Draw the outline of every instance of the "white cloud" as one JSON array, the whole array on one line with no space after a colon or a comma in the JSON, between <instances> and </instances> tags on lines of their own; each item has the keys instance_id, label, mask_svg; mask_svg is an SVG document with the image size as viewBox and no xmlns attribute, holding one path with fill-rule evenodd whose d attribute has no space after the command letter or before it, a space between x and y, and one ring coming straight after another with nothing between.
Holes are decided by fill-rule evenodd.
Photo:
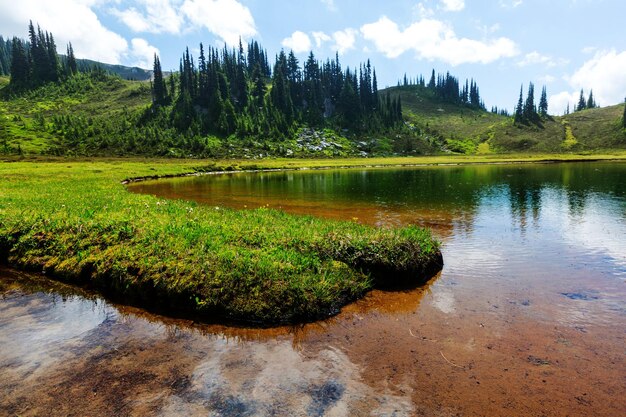
<instances>
[{"instance_id":1,"label":"white cloud","mask_svg":"<svg viewBox=\"0 0 626 417\"><path fill-rule=\"evenodd\" d=\"M347 51L355 48L356 36L358 35L358 31L356 29L348 28L341 31L337 31L333 33L334 44L333 48L341 55L345 54Z\"/></svg>"},{"instance_id":2,"label":"white cloud","mask_svg":"<svg viewBox=\"0 0 626 417\"><path fill-rule=\"evenodd\" d=\"M616 104L623 101L626 90L626 51L618 52L614 50L597 52L592 59L584 63L569 79L569 84L578 90L582 88L586 90L593 89L595 100L602 105L609 105Z\"/></svg>"},{"instance_id":3,"label":"white cloud","mask_svg":"<svg viewBox=\"0 0 626 417\"><path fill-rule=\"evenodd\" d=\"M28 23L31 18L34 24L40 23L41 28L54 34L55 40L60 53L65 53L65 46L68 42L72 43L76 56L80 58L87 58L113 64L121 63L123 57L129 52L129 44L122 36L106 28L92 9L94 6L106 4L106 0L80 0L76 1L66 0L49 1L45 0L21 0L18 4L5 1L0 2L0 28L8 36L16 35L22 37L26 37Z\"/></svg>"},{"instance_id":4,"label":"white cloud","mask_svg":"<svg viewBox=\"0 0 626 417\"><path fill-rule=\"evenodd\" d=\"M604 106L617 104L623 101L626 90L626 51L618 52L614 50L596 52L595 56L587 61L572 75L565 78L572 90L562 92L550 97L549 104L555 113L562 113L567 103L574 104L578 102L580 90L584 90L586 97L592 89L597 104Z\"/></svg>"},{"instance_id":5,"label":"white cloud","mask_svg":"<svg viewBox=\"0 0 626 417\"><path fill-rule=\"evenodd\" d=\"M327 9L331 11L337 11L337 7L334 1L335 0L321 0L321 1L325 6L326 4Z\"/></svg>"},{"instance_id":6,"label":"white cloud","mask_svg":"<svg viewBox=\"0 0 626 417\"><path fill-rule=\"evenodd\" d=\"M536 51L525 54L525 57L516 64L521 67L532 65L542 65L546 66L550 68L561 65L569 64L569 60L561 59L554 58L548 55L544 55Z\"/></svg>"},{"instance_id":7,"label":"white cloud","mask_svg":"<svg viewBox=\"0 0 626 417\"><path fill-rule=\"evenodd\" d=\"M464 0L441 0L442 5L444 10L454 12L461 11L465 8L465 4Z\"/></svg>"},{"instance_id":8,"label":"white cloud","mask_svg":"<svg viewBox=\"0 0 626 417\"><path fill-rule=\"evenodd\" d=\"M515 8L523 4L523 0L500 0L500 6L506 8Z\"/></svg>"},{"instance_id":9,"label":"white cloud","mask_svg":"<svg viewBox=\"0 0 626 417\"><path fill-rule=\"evenodd\" d=\"M428 7L422 2L419 2L413 9L415 14L420 18L427 18L432 17L435 13L433 9Z\"/></svg>"},{"instance_id":10,"label":"white cloud","mask_svg":"<svg viewBox=\"0 0 626 417\"><path fill-rule=\"evenodd\" d=\"M117 17L132 30L136 32L165 33L170 33L175 34L180 33L184 18L176 9L180 5L178 1L166 0L136 0L135 3L142 8L140 12L136 7L131 7L125 10L120 10L116 8L111 9L111 13Z\"/></svg>"},{"instance_id":11,"label":"white cloud","mask_svg":"<svg viewBox=\"0 0 626 417\"><path fill-rule=\"evenodd\" d=\"M155 54L159 55L159 50L155 47L151 45L145 40L141 38L135 38L131 40L131 48L128 54L130 59L131 59L130 64L131 65L146 69L150 69L153 67L154 59Z\"/></svg>"},{"instance_id":12,"label":"white cloud","mask_svg":"<svg viewBox=\"0 0 626 417\"><path fill-rule=\"evenodd\" d=\"M247 7L235 0L185 0L180 9L189 21L198 27L204 27L209 31L221 38L224 42L230 45L235 45L239 42L239 38L246 39L257 34L257 31L254 20L250 11Z\"/></svg>"},{"instance_id":13,"label":"white cloud","mask_svg":"<svg viewBox=\"0 0 626 417\"><path fill-rule=\"evenodd\" d=\"M502 37L496 39L481 41L457 37L452 27L445 23L434 19L423 19L412 24L404 30L400 29L397 24L384 15L379 21L361 26L361 32L365 39L373 42L377 50L390 58L395 58L410 50L415 51L418 57L430 60L440 60L454 66L465 63L490 63L504 57L511 57L518 54L517 46L512 40Z\"/></svg>"},{"instance_id":14,"label":"white cloud","mask_svg":"<svg viewBox=\"0 0 626 417\"><path fill-rule=\"evenodd\" d=\"M327 42L333 39L330 36L323 32L312 32L312 35L314 39L317 48L320 48L324 42Z\"/></svg>"},{"instance_id":15,"label":"white cloud","mask_svg":"<svg viewBox=\"0 0 626 417\"><path fill-rule=\"evenodd\" d=\"M578 102L579 92L572 93L564 91L554 95L551 95L548 100L548 105L549 113L558 115L564 114L569 103L570 111L574 111L575 107Z\"/></svg>"},{"instance_id":16,"label":"white cloud","mask_svg":"<svg viewBox=\"0 0 626 417\"><path fill-rule=\"evenodd\" d=\"M289 37L284 39L281 44L285 47L290 49L294 51L294 53L299 53L306 52L310 50L312 45L309 36L305 33L300 31L296 31Z\"/></svg>"}]
</instances>

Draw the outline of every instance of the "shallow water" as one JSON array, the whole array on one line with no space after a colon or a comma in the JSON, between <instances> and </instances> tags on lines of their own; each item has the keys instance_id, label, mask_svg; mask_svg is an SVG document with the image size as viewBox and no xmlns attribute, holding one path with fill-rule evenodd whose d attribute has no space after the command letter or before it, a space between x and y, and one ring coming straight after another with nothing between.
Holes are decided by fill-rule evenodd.
<instances>
[{"instance_id":1,"label":"shallow water","mask_svg":"<svg viewBox=\"0 0 626 417\"><path fill-rule=\"evenodd\" d=\"M267 205L293 212L353 220L379 226L410 224L428 225L443 242L444 270L424 287L398 292L374 291L327 321L292 327L261 329L206 325L156 316L137 309L113 305L93 295L31 275L0 270L0 414L41 415L370 415L564 415L625 416L626 410L626 164L614 163L546 164L263 173L197 177L133 184L131 190L172 198L194 199L210 205L250 208Z\"/></svg>"}]
</instances>

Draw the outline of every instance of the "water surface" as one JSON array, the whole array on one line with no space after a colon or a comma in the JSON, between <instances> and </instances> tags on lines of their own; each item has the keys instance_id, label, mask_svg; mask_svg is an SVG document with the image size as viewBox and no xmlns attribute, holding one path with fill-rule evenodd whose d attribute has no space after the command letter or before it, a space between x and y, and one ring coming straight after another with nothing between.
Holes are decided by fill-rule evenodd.
<instances>
[{"instance_id":1,"label":"water surface","mask_svg":"<svg viewBox=\"0 0 626 417\"><path fill-rule=\"evenodd\" d=\"M302 326L262 329L207 325L155 316L136 309L113 305L91 294L55 284L42 277L2 270L0 309L0 414L39 415L365 415L557 415L617 416L626 414L626 163L579 163L575 164L475 166L385 169L366 169L214 175L133 184L130 190L170 198L183 198L217 206L245 209L267 206L296 213L352 220L381 227L410 224L428 225L443 242L444 270L424 287L398 292L374 291L329 320Z\"/></svg>"}]
</instances>

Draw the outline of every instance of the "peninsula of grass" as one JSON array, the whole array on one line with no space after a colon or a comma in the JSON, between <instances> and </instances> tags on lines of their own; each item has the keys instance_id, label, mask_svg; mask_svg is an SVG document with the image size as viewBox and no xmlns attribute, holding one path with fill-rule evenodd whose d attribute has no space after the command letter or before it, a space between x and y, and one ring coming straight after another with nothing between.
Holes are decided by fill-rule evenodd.
<instances>
[{"instance_id":1,"label":"peninsula of grass","mask_svg":"<svg viewBox=\"0 0 626 417\"><path fill-rule=\"evenodd\" d=\"M199 205L193 202L165 200L128 192L121 181L129 178L183 174L193 171L198 162L116 161L79 162L67 160L54 162L3 162L0 168L0 260L18 269L41 272L52 278L96 289L114 300L170 313L198 316L209 321L226 319L267 324L314 320L337 312L342 305L361 296L376 285L390 285L390 279L402 277L418 281L429 277L443 266L439 246L428 230L418 228L378 229L350 222L330 221L265 209L241 211Z\"/></svg>"}]
</instances>

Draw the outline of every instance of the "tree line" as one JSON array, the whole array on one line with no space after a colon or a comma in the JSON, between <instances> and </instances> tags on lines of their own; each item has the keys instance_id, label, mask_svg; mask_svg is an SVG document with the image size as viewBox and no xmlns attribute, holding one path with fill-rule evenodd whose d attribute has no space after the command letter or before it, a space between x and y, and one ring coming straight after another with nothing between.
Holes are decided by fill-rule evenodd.
<instances>
[{"instance_id":1,"label":"tree line","mask_svg":"<svg viewBox=\"0 0 626 417\"><path fill-rule=\"evenodd\" d=\"M11 51L11 42L9 39L5 40L0 34L0 75L6 76L10 75Z\"/></svg>"},{"instance_id":2,"label":"tree line","mask_svg":"<svg viewBox=\"0 0 626 417\"><path fill-rule=\"evenodd\" d=\"M520 88L520 93L518 101L515 107L514 118L514 124L518 125L523 124L535 124L539 125L544 120L548 118L548 111L547 90L544 85L542 89L540 99L538 105L535 105L534 90L534 84L530 81L527 94L525 101L523 94L523 84Z\"/></svg>"},{"instance_id":3,"label":"tree line","mask_svg":"<svg viewBox=\"0 0 626 417\"><path fill-rule=\"evenodd\" d=\"M392 127L402 121L401 99L379 95L375 70L368 61L357 68L343 69L337 54L333 60L319 61L311 51L302 67L292 50L287 54L283 49L275 58L273 67L270 71L266 52L255 40L247 45L247 53L240 41L238 48L205 48L201 43L197 62L187 47L181 59L178 73L170 76L168 80L164 77L159 57L154 57L152 92L154 112L165 111L177 130L202 135L209 134L251 136L278 138L291 137L299 126L344 128L357 132L370 132Z\"/></svg>"},{"instance_id":4,"label":"tree line","mask_svg":"<svg viewBox=\"0 0 626 417\"><path fill-rule=\"evenodd\" d=\"M427 84L423 75L419 75L414 79L409 79L405 73L402 82L398 81L398 87L403 86L418 86L429 90L435 98L451 104L464 105L483 110L487 109L480 95L479 88L476 82L472 79L470 80L466 79L464 84L460 83L458 78L452 75L448 71L446 74L436 73L434 68Z\"/></svg>"},{"instance_id":5,"label":"tree line","mask_svg":"<svg viewBox=\"0 0 626 417\"><path fill-rule=\"evenodd\" d=\"M57 82L77 72L77 64L71 43L67 45L67 54L62 63L59 58L54 37L51 33L42 30L38 25L36 30L31 20L28 27L29 38L28 43L14 36L9 47L5 47L4 50L10 50L10 87L14 90L21 90L34 88L49 82Z\"/></svg>"}]
</instances>

